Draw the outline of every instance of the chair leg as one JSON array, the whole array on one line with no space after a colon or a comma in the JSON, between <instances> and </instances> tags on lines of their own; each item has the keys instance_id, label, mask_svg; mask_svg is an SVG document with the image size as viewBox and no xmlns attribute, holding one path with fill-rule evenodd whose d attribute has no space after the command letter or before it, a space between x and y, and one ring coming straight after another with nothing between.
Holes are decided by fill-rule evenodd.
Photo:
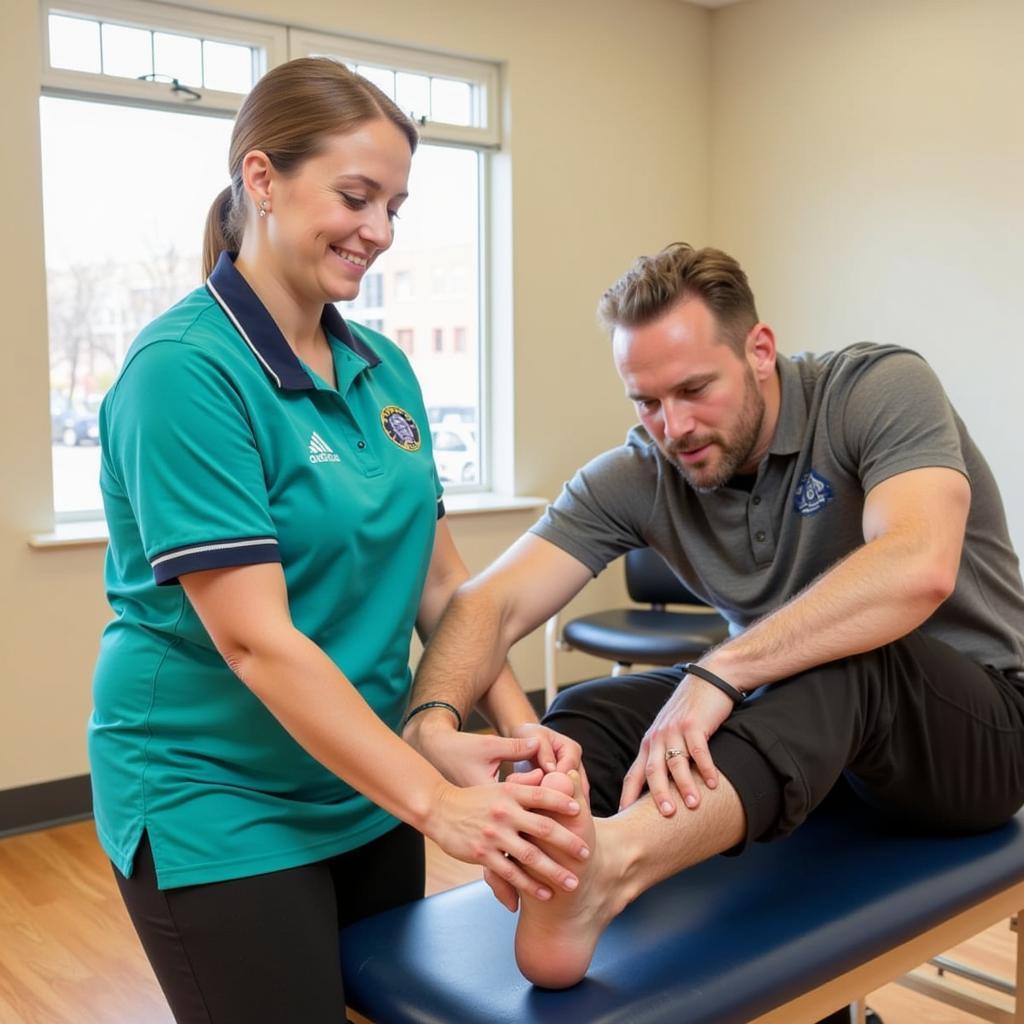
<instances>
[{"instance_id":1,"label":"chair leg","mask_svg":"<svg viewBox=\"0 0 1024 1024\"><path fill-rule=\"evenodd\" d=\"M544 668L545 690L545 708L549 707L557 695L557 672L556 657L559 647L559 616L557 612L546 621L544 636Z\"/></svg>"},{"instance_id":2,"label":"chair leg","mask_svg":"<svg viewBox=\"0 0 1024 1024\"><path fill-rule=\"evenodd\" d=\"M1024 1024L1024 944L1021 940L1020 930L1023 911L1014 916L1011 927L1016 936L1016 964L1014 1016L1015 1024Z\"/></svg>"}]
</instances>

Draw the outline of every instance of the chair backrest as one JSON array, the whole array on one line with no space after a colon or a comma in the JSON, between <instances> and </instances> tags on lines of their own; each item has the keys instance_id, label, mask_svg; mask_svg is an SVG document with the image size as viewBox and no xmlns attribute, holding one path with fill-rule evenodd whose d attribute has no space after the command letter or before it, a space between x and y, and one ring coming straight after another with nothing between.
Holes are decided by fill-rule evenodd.
<instances>
[{"instance_id":1,"label":"chair backrest","mask_svg":"<svg viewBox=\"0 0 1024 1024\"><path fill-rule=\"evenodd\" d=\"M632 601L654 605L683 604L707 605L706 603L682 583L659 554L650 548L630 550L624 557L627 589Z\"/></svg>"}]
</instances>

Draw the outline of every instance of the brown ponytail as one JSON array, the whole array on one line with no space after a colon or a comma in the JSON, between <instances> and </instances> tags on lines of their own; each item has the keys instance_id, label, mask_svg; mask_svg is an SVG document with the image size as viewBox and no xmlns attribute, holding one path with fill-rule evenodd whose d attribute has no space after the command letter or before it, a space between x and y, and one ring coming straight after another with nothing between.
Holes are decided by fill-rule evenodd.
<instances>
[{"instance_id":1,"label":"brown ponytail","mask_svg":"<svg viewBox=\"0 0 1024 1024\"><path fill-rule=\"evenodd\" d=\"M238 246L231 241L229 223L231 215L232 195L232 188L228 186L220 192L214 201L207 216L204 232L202 252L202 276L204 280L209 277L222 251L233 251Z\"/></svg>"},{"instance_id":2,"label":"brown ponytail","mask_svg":"<svg viewBox=\"0 0 1024 1024\"><path fill-rule=\"evenodd\" d=\"M241 244L248 213L248 200L242 180L242 162L247 152L261 149L280 174L296 173L303 162L318 153L325 137L354 131L363 123L385 117L403 132L413 153L419 140L412 122L379 87L329 57L298 58L276 67L259 80L242 103L233 128L229 152L230 185L219 194L210 208L204 232L202 261L204 281L211 272L222 251L237 251Z\"/></svg>"}]
</instances>

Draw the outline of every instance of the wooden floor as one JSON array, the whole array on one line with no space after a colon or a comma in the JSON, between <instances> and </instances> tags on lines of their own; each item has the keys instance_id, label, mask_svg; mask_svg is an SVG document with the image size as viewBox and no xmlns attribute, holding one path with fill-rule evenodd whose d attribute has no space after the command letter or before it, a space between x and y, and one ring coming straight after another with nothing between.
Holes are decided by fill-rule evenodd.
<instances>
[{"instance_id":1,"label":"wooden floor","mask_svg":"<svg viewBox=\"0 0 1024 1024\"><path fill-rule=\"evenodd\" d=\"M174 1024L120 902L109 865L98 846L91 821L0 840L0 1024ZM868 1004L889 1024L977 1024L977 1019L891 984L868 997ZM1014 976L1014 942L1005 922L956 949L956 958L1006 978ZM479 870L452 860L432 845L428 852L428 892L438 892L479 876Z\"/></svg>"}]
</instances>

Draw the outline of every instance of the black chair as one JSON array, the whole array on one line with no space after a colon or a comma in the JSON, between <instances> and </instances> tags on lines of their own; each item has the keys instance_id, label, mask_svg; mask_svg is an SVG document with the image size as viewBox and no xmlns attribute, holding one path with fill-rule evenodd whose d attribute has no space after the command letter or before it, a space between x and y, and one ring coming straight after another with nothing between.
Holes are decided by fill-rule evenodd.
<instances>
[{"instance_id":1,"label":"black chair","mask_svg":"<svg viewBox=\"0 0 1024 1024\"><path fill-rule=\"evenodd\" d=\"M604 611L574 619L566 623L559 637L559 615L549 618L545 633L545 701L548 706L557 694L556 655L558 651L576 650L615 662L611 674L615 676L634 664L667 666L696 659L709 648L728 636L728 623L683 584L655 551L646 547L628 552L624 557L627 590L631 599L639 604L649 604L649 608L624 608ZM666 611L668 604L689 606L683 611Z\"/></svg>"}]
</instances>

